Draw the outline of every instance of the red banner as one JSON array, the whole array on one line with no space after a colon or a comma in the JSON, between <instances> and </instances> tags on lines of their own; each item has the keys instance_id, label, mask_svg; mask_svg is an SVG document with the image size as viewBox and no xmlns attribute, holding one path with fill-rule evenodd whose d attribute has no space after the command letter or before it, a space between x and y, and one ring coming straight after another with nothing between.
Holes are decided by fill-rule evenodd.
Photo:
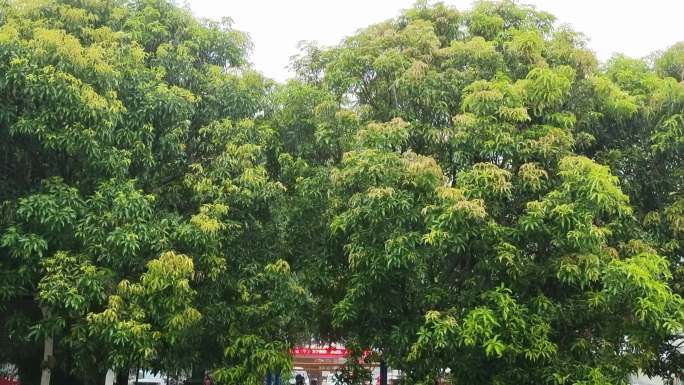
<instances>
[{"instance_id":1,"label":"red banner","mask_svg":"<svg viewBox=\"0 0 684 385\"><path fill-rule=\"evenodd\" d=\"M297 357L325 358L346 358L350 352L345 348L331 347L296 347L290 350L292 356ZM363 350L360 360L362 361L367 357L370 352L369 350Z\"/></svg>"},{"instance_id":2,"label":"red banner","mask_svg":"<svg viewBox=\"0 0 684 385\"><path fill-rule=\"evenodd\" d=\"M323 358L344 358L347 354L347 350L344 348L335 348L331 347L323 348L314 348L296 347L291 350L291 354L294 356L313 356Z\"/></svg>"}]
</instances>

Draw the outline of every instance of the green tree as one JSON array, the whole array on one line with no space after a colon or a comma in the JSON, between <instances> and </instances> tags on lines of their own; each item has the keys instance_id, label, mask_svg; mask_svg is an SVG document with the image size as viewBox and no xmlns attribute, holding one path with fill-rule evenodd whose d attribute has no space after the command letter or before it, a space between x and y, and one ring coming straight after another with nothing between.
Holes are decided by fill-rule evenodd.
<instances>
[{"instance_id":1,"label":"green tree","mask_svg":"<svg viewBox=\"0 0 684 385\"><path fill-rule=\"evenodd\" d=\"M429 382L448 373L456 382L590 384L625 382L626 374L650 366L652 374L669 374L682 367L673 344L682 331L683 305L677 277L682 258L678 243L672 241L670 220L678 218L677 205L669 206L681 192L680 135L677 116L680 84L660 77L652 68L621 62L636 73L599 68L582 35L555 23L552 15L509 1L477 3L465 13L442 4L419 3L396 18L367 28L327 50L308 47L293 65L303 82L330 91L340 105L353 106L362 124L352 148L330 174L331 215L325 216L335 240L326 254L339 267L338 294L331 321L337 332L380 352L382 358L407 371L410 383ZM637 162L614 151L634 151L650 159L660 148L666 148L668 163ZM644 226L641 199L669 208L648 217L661 230L653 231ZM674 48L657 61L662 74L679 52ZM655 181L665 186L652 201L649 172L659 176ZM643 97L630 92L627 85L644 91ZM637 124L651 118L654 125Z\"/></svg>"},{"instance_id":2,"label":"green tree","mask_svg":"<svg viewBox=\"0 0 684 385\"><path fill-rule=\"evenodd\" d=\"M666 51L654 55L654 65L645 60L616 56L607 63L605 74L621 91L621 100L628 100L631 113L618 120L600 119L590 133L595 140L584 150L603 162L608 164L621 179L625 190L629 195L644 237L658 252L669 260L672 276L669 280L671 288L680 295L684 294L684 271L682 266L683 244L681 227L683 210L682 189L684 164L682 160L684 135L681 112L684 107L684 84L678 81L676 67L681 44L677 44ZM682 330L678 331L660 343L658 358L649 368L649 372L673 375L680 373L684 359L681 349Z\"/></svg>"},{"instance_id":3,"label":"green tree","mask_svg":"<svg viewBox=\"0 0 684 385\"><path fill-rule=\"evenodd\" d=\"M428 384L443 376L457 383L620 384L637 369L666 376L682 372L684 356L678 348L684 328L684 199L683 195L684 92L680 43L643 61L618 55L600 67L581 34L556 23L552 15L511 1L477 2L467 11L421 1L394 19L367 27L331 49L305 43L292 65L298 78L278 86L246 65L251 42L228 21L204 21L164 0L106 1L24 0L0 4L0 321L12 337L0 360L17 363L24 383L92 384L101 382L106 370L115 368L124 382L127 370L138 366L168 372L191 371L195 379L209 369L220 383L258 385L266 374L291 369L290 347L303 341L344 342L354 353L341 378L352 383L368 376L357 360L380 361L405 371L407 384Z\"/></svg>"},{"instance_id":4,"label":"green tree","mask_svg":"<svg viewBox=\"0 0 684 385\"><path fill-rule=\"evenodd\" d=\"M306 308L309 299L293 271L282 261L275 237L275 211L282 188L271 176L279 148L266 124L253 120L266 112L272 83L246 66L250 43L245 34L232 29L230 19L219 22L195 19L189 11L164 1L26 1L2 3L0 23L0 145L3 161L0 177L2 210L0 226L0 305L13 342L0 357L18 365L24 384L36 384L43 369L43 383L79 383L100 383L107 369L118 369L124 380L128 370L139 366L171 372L194 369L199 376L206 369L233 373L226 380L233 383L248 378L254 383L269 370L288 368L288 351L304 321L294 316L297 309ZM263 363L264 353L278 358Z\"/></svg>"}]
</instances>

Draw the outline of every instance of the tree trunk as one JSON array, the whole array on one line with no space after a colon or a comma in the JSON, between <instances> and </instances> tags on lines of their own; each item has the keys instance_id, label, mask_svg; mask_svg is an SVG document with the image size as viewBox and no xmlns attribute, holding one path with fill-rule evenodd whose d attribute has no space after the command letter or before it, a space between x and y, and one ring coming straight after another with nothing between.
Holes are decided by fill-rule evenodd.
<instances>
[{"instance_id":1,"label":"tree trunk","mask_svg":"<svg viewBox=\"0 0 684 385\"><path fill-rule=\"evenodd\" d=\"M51 370L54 365L54 359L53 355L54 351L54 345L53 336L49 336L45 337L44 342L44 351L43 355L41 380L40 385L50 385ZM49 310L45 307L41 306L41 310L43 314L44 319L48 318L50 314Z\"/></svg>"},{"instance_id":2,"label":"tree trunk","mask_svg":"<svg viewBox=\"0 0 684 385\"><path fill-rule=\"evenodd\" d=\"M127 385L128 383L129 375L129 371L127 368L126 370L120 369L117 374L116 384L119 385Z\"/></svg>"},{"instance_id":3,"label":"tree trunk","mask_svg":"<svg viewBox=\"0 0 684 385\"><path fill-rule=\"evenodd\" d=\"M52 336L47 336L44 341L44 351L43 360L42 367L43 365L40 385L50 385L51 370L51 366L53 361L53 349L54 349Z\"/></svg>"}]
</instances>

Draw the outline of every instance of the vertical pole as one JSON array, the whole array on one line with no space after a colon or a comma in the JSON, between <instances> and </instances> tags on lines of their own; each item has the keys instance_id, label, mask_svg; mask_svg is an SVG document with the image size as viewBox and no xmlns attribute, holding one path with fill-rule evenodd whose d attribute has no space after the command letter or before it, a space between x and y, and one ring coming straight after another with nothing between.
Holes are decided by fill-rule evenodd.
<instances>
[{"instance_id":1,"label":"vertical pole","mask_svg":"<svg viewBox=\"0 0 684 385\"><path fill-rule=\"evenodd\" d=\"M105 385L114 385L115 375L114 371L111 369L110 369L106 372L105 381Z\"/></svg>"},{"instance_id":2,"label":"vertical pole","mask_svg":"<svg viewBox=\"0 0 684 385\"><path fill-rule=\"evenodd\" d=\"M386 364L384 360L380 362L380 385L388 385L388 369Z\"/></svg>"}]
</instances>

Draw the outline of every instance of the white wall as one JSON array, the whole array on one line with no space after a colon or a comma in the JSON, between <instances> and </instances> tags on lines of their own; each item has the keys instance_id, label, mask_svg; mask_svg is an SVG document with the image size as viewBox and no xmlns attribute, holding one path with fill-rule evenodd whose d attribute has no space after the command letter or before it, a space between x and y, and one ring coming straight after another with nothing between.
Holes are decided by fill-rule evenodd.
<instances>
[{"instance_id":1,"label":"white wall","mask_svg":"<svg viewBox=\"0 0 684 385\"><path fill-rule=\"evenodd\" d=\"M650 378L644 375L641 375L637 377L635 376L630 376L630 384L633 385L664 385L662 378L658 377Z\"/></svg>"}]
</instances>

